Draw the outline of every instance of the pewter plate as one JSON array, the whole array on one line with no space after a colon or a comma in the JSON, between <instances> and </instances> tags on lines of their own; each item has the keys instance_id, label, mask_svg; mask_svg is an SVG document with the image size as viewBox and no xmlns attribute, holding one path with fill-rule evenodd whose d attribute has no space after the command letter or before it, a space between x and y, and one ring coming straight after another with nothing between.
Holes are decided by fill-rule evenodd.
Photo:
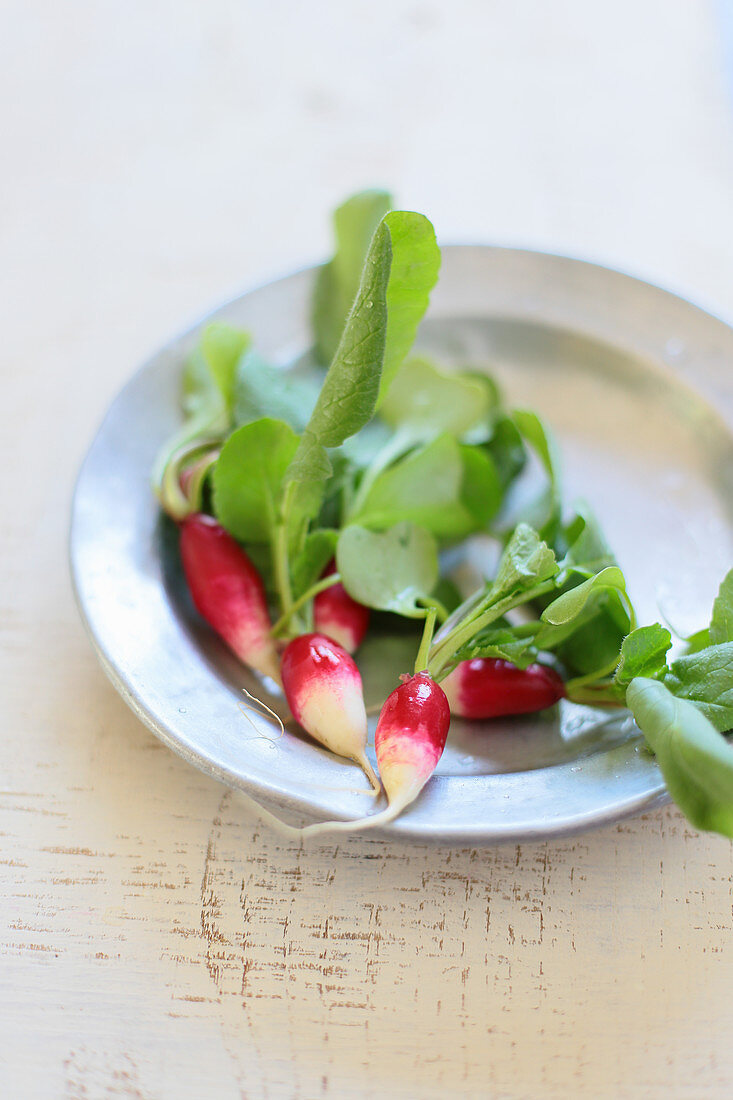
<instances>
[{"instance_id":1,"label":"pewter plate","mask_svg":"<svg viewBox=\"0 0 733 1100\"><path fill-rule=\"evenodd\" d=\"M664 615L682 635L706 623L718 583L733 561L733 329L674 295L614 271L558 256L496 248L455 246L444 248L441 278L417 342L445 362L494 371L513 405L536 407L553 425L562 445L566 500L581 495L593 502L629 581L643 623ZM156 354L132 379L113 403L79 473L71 522L71 563L78 604L103 667L124 699L147 726L186 760L286 817L325 819L359 817L372 809L360 772L293 731L279 737L274 724L242 709L242 686L262 698L262 688L196 617L181 581L173 528L161 520L147 483L154 454L179 423L180 371L204 321ZM418 800L384 835L442 844L489 844L565 834L616 820L666 801L664 784L629 715L562 704L556 713L483 725L454 721L441 765ZM308 348L308 303L315 268L247 293L209 316L250 329L263 355L286 366ZM383 698L410 663L411 640L369 641L360 656L369 701Z\"/></svg>"}]
</instances>

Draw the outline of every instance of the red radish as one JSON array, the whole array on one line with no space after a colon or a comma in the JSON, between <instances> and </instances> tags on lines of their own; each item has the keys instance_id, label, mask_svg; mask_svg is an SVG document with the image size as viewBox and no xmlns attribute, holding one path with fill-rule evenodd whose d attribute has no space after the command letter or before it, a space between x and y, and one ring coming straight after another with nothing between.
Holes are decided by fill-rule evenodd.
<instances>
[{"instance_id":1,"label":"red radish","mask_svg":"<svg viewBox=\"0 0 733 1100\"><path fill-rule=\"evenodd\" d=\"M382 708L378 722L375 739L378 766L388 800L388 806L380 812L357 820L322 822L295 830L268 814L268 818L291 835L314 835L334 831L350 831L381 826L395 819L418 795L432 774L444 750L450 723L450 711L448 701L441 687L424 671L415 675L402 677L402 684L389 695Z\"/></svg>"},{"instance_id":2,"label":"red radish","mask_svg":"<svg viewBox=\"0 0 733 1100\"><path fill-rule=\"evenodd\" d=\"M180 549L184 572L195 607L201 615L244 663L280 683L278 656L270 633L271 625L263 583L255 567L237 542L212 517L197 513L184 518L180 527Z\"/></svg>"},{"instance_id":3,"label":"red radish","mask_svg":"<svg viewBox=\"0 0 733 1100\"><path fill-rule=\"evenodd\" d=\"M368 629L370 614L369 609L352 598L341 583L337 582L317 595L313 602L315 628L317 632L324 634L338 643L349 653L354 653L361 643ZM332 575L337 571L333 559L324 572L323 577Z\"/></svg>"},{"instance_id":4,"label":"red radish","mask_svg":"<svg viewBox=\"0 0 733 1100\"><path fill-rule=\"evenodd\" d=\"M389 804L382 821L391 820L415 799L435 769L445 747L450 721L450 710L448 700L442 688L424 671L411 676L404 676L402 684L389 695L381 710L375 736L375 744L378 766Z\"/></svg>"},{"instance_id":5,"label":"red radish","mask_svg":"<svg viewBox=\"0 0 733 1100\"><path fill-rule=\"evenodd\" d=\"M339 755L352 759L360 765L376 790L380 789L379 781L365 754L367 735L367 717L363 697L361 677L354 661L341 645L321 633L309 633L293 639L283 653L281 667L282 682L287 701L295 719L314 738Z\"/></svg>"},{"instance_id":6,"label":"red radish","mask_svg":"<svg viewBox=\"0 0 733 1100\"><path fill-rule=\"evenodd\" d=\"M463 718L484 719L532 713L553 705L566 695L564 683L554 669L540 664L535 664L523 670L504 660L492 658L476 658L459 664L442 682L452 713Z\"/></svg>"}]
</instances>

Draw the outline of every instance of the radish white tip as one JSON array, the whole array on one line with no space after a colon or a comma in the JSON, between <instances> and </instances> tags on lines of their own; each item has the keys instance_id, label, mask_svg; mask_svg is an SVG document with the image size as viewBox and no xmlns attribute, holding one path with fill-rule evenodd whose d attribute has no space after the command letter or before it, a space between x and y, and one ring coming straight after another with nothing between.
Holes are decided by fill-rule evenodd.
<instances>
[{"instance_id":1,"label":"radish white tip","mask_svg":"<svg viewBox=\"0 0 733 1100\"><path fill-rule=\"evenodd\" d=\"M329 821L316 823L303 827L300 831L301 836L315 836L331 832L355 832L388 824L399 816L416 795L406 791L404 795L377 813L362 818L345 821Z\"/></svg>"},{"instance_id":2,"label":"radish white tip","mask_svg":"<svg viewBox=\"0 0 733 1100\"><path fill-rule=\"evenodd\" d=\"M387 823L399 814L404 807L402 804L390 806L375 814L351 821L329 821L316 823L301 827L290 825L262 805L255 799L241 790L234 792L254 810L259 817L273 827L276 832L289 838L300 839L304 837L321 835L329 832L348 831L376 826ZM378 793L370 790L357 792L371 797Z\"/></svg>"}]
</instances>

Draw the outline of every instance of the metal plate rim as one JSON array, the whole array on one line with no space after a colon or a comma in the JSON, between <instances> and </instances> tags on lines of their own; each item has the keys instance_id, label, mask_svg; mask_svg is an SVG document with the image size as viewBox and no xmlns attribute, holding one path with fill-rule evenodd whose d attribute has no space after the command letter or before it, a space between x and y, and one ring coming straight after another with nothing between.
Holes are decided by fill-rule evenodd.
<instances>
[{"instance_id":1,"label":"metal plate rim","mask_svg":"<svg viewBox=\"0 0 733 1100\"><path fill-rule=\"evenodd\" d=\"M252 294L301 277L313 275L314 268L305 268L234 298L187 328L148 359L131 377L112 403L82 464L75 486L69 535L69 550L72 582L77 605L88 634L104 670L115 687L141 721L167 745L199 769L252 797L259 797L271 807L303 816L321 816L324 810L321 802L294 798L275 783L264 786L256 781L252 782L191 749L172 732L168 721L148 705L133 681L105 642L104 629L91 606L85 580L80 541L79 512L83 504L90 468L94 465L97 443L104 435L115 407L141 377L154 370L161 357L174 347L190 339L205 321L236 305ZM567 835L613 822L670 801L655 765L650 760L650 785L643 793L627 799L621 798L579 815L571 813L522 826L512 825L504 828L495 820L488 826L478 822L458 821L437 831L419 815L408 813L391 826L379 832L394 838L441 844L490 844L510 841L535 840ZM592 268L598 273L659 293L675 301L685 310L694 310L703 319L722 326L733 336L725 320L673 293L620 271L587 261L547 252L479 245L451 245L444 248L444 254L469 251L500 258L502 254L523 257L525 261L551 264L555 261ZM345 819L348 815L334 811L333 817Z\"/></svg>"}]
</instances>

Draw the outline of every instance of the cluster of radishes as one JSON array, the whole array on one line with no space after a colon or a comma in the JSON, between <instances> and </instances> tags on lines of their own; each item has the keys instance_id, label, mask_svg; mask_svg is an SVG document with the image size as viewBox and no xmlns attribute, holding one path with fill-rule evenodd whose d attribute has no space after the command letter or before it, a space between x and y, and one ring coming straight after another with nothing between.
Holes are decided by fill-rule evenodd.
<instances>
[{"instance_id":1,"label":"cluster of radishes","mask_svg":"<svg viewBox=\"0 0 733 1100\"><path fill-rule=\"evenodd\" d=\"M668 664L671 632L659 623L639 627L624 576L590 508L580 502L565 516L553 435L533 410L506 408L495 380L457 363L450 372L412 350L440 269L440 252L431 222L416 212L394 210L386 192L356 194L335 211L336 253L315 275L311 307L313 347L303 361L283 370L260 359L248 333L219 322L205 327L183 370L183 423L156 459L151 482L163 510L179 527L183 569L194 606L243 663L283 691L294 721L329 750L360 765L376 794L385 789L387 809L357 821L310 824L298 834L380 825L396 817L422 790L443 754L451 718L487 719L542 711L564 697L571 703L630 707L676 798L694 823L733 836L733 753L719 734L733 727L733 709L722 690L733 666L733 571L723 580L709 626L686 640L687 653ZM375 738L378 775L366 755L367 717L360 673L353 657L368 631L372 611L424 624L411 671L394 667L394 689L381 707ZM500 552L497 565L453 584L489 535ZM542 478L539 495L531 496L536 472Z\"/></svg>"},{"instance_id":2,"label":"cluster of radishes","mask_svg":"<svg viewBox=\"0 0 733 1100\"><path fill-rule=\"evenodd\" d=\"M465 659L461 647L515 603L456 610L450 625L448 608L434 595L439 575L438 548L486 529L504 486L494 460L479 448L495 429L487 426L494 397L468 371L451 378L427 361L407 358L438 275L440 255L432 225L422 215L393 209L386 193L368 192L353 197L336 212L337 254L316 279L313 302L313 345L323 374L291 373L289 387L283 373L250 356L249 334L222 324L206 326L184 372L184 424L159 455L151 479L162 508L180 527L180 550L186 582L196 609L244 664L282 688L294 720L326 748L359 764L377 793L384 787L389 807L368 822L390 820L415 798L433 772L444 749L452 715L482 719L542 710L566 694L561 678L545 666L515 667L496 646ZM377 776L366 755L367 717L360 673L353 657L368 631L371 608L425 621L413 671L395 668L395 688L381 708L376 731ZM411 511L412 492L429 479L442 489L429 519ZM361 462L343 450L345 443L376 427L378 442ZM257 547L269 547L268 562L253 563ZM350 472L334 482L334 460ZM340 503L328 511L329 485ZM552 552L531 532L541 556ZM269 607L278 607L280 618L273 622ZM389 496L397 477L398 502ZM478 429L480 438L472 445L469 431ZM383 588L363 582L379 577ZM320 548L309 558L313 539Z\"/></svg>"},{"instance_id":3,"label":"cluster of radishes","mask_svg":"<svg viewBox=\"0 0 733 1100\"><path fill-rule=\"evenodd\" d=\"M263 583L254 565L239 544L210 516L195 512L180 523L180 548L185 577L196 609L244 664L281 685L294 718L309 734L333 752L359 763L377 792L381 781L389 803L386 811L367 819L371 825L391 820L416 798L438 764L446 743L452 712L466 718L486 718L531 712L549 707L564 695L563 681L552 669L538 664L523 671L502 660L482 659L461 662L444 681L445 690L425 671L403 676L382 707L374 736L379 779L366 756L367 718L360 673L352 656L368 630L369 610L351 598L339 582L314 596L314 631L291 639L280 653L274 636Z\"/></svg>"}]
</instances>

